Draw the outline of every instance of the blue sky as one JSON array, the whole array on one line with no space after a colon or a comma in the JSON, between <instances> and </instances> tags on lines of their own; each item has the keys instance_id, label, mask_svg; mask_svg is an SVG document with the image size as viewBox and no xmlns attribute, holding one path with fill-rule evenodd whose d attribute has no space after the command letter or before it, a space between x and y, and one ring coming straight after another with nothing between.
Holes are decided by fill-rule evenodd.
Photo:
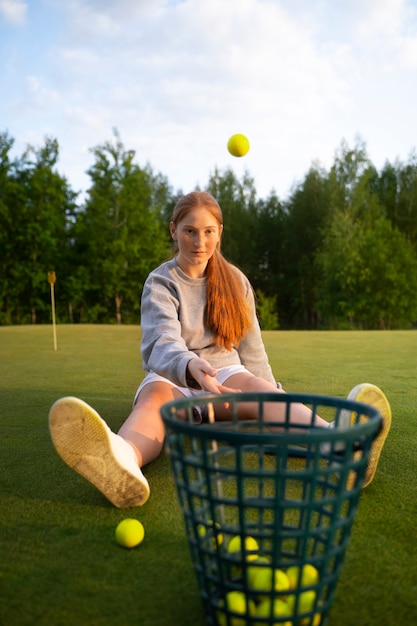
<instances>
[{"instance_id":1,"label":"blue sky","mask_svg":"<svg viewBox=\"0 0 417 626\"><path fill-rule=\"evenodd\" d=\"M94 161L89 149L112 139L112 129L117 127L126 148L136 150L136 162L166 176L174 190L190 191L197 185L204 186L215 168L231 167L239 178L246 171L254 178L259 197L266 197L273 188L281 199L286 199L293 184L303 179L313 161L328 169L343 138L353 147L358 136L365 142L370 159L379 170L386 161L407 161L417 145L417 0L65 0L0 0L0 131L7 131L15 140L15 154L21 154L28 143L40 147L46 135L59 139L60 151L59 172L67 177L74 190L84 192L91 182L85 172ZM247 135L252 146L248 156L237 159L226 153L228 136L238 131Z\"/></svg>"}]
</instances>

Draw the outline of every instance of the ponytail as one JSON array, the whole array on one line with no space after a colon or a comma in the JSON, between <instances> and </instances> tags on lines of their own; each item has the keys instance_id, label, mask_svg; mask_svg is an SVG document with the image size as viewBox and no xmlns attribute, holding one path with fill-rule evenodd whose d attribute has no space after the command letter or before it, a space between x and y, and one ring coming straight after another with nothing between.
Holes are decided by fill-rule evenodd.
<instances>
[{"instance_id":1,"label":"ponytail","mask_svg":"<svg viewBox=\"0 0 417 626\"><path fill-rule=\"evenodd\" d=\"M233 346L238 346L243 337L252 325L250 310L244 289L244 285L236 267L227 262L220 251L216 251L210 260L207 267L207 324L216 336L216 345L231 350Z\"/></svg>"}]
</instances>

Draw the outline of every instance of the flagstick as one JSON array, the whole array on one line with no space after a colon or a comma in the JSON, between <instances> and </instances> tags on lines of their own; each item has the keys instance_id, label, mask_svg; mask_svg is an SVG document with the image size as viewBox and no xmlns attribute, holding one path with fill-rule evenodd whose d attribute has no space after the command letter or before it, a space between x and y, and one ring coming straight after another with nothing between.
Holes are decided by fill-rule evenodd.
<instances>
[{"instance_id":1,"label":"flagstick","mask_svg":"<svg viewBox=\"0 0 417 626\"><path fill-rule=\"evenodd\" d=\"M51 291L51 299L52 315L53 335L54 347L54 351L57 351L57 340L56 325L55 308L54 285L56 278L55 272L48 272L48 282L50 283Z\"/></svg>"}]
</instances>

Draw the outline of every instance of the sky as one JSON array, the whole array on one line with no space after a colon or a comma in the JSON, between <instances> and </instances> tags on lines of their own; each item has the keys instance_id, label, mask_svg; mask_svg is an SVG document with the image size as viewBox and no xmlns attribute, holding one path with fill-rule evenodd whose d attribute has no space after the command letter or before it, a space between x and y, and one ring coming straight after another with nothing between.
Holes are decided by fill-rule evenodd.
<instances>
[{"instance_id":1,"label":"sky","mask_svg":"<svg viewBox=\"0 0 417 626\"><path fill-rule=\"evenodd\" d=\"M273 191L284 201L296 184L301 183L313 164L329 169L343 140L352 148L361 140L371 161L379 171L386 162L407 162L417 145L417 0L0 0L0 130L15 139L13 155L20 156L28 144L41 148L47 136L58 139L60 150L57 168L82 199L91 182L86 170L95 162L91 149L114 139L113 129L117 128L126 150L135 150L135 162L165 176L175 192L204 188L214 171L232 168L239 180L247 173L253 178L258 197L265 198ZM226 151L227 140L234 132L246 134L252 147L245 157L235 158Z\"/></svg>"}]
</instances>

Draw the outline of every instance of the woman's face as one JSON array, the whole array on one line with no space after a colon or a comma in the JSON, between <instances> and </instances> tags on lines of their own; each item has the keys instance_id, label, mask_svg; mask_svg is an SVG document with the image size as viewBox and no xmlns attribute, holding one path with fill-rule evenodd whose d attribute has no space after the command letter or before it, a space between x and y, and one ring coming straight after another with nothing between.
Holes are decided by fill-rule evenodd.
<instances>
[{"instance_id":1,"label":"woman's face","mask_svg":"<svg viewBox=\"0 0 417 626\"><path fill-rule=\"evenodd\" d=\"M170 223L170 230L172 238L177 242L178 247L177 262L182 271L194 278L203 276L205 272L208 262L220 241L222 229L223 228L209 210L204 208L197 208L192 210L180 221L175 226L173 222Z\"/></svg>"}]
</instances>

